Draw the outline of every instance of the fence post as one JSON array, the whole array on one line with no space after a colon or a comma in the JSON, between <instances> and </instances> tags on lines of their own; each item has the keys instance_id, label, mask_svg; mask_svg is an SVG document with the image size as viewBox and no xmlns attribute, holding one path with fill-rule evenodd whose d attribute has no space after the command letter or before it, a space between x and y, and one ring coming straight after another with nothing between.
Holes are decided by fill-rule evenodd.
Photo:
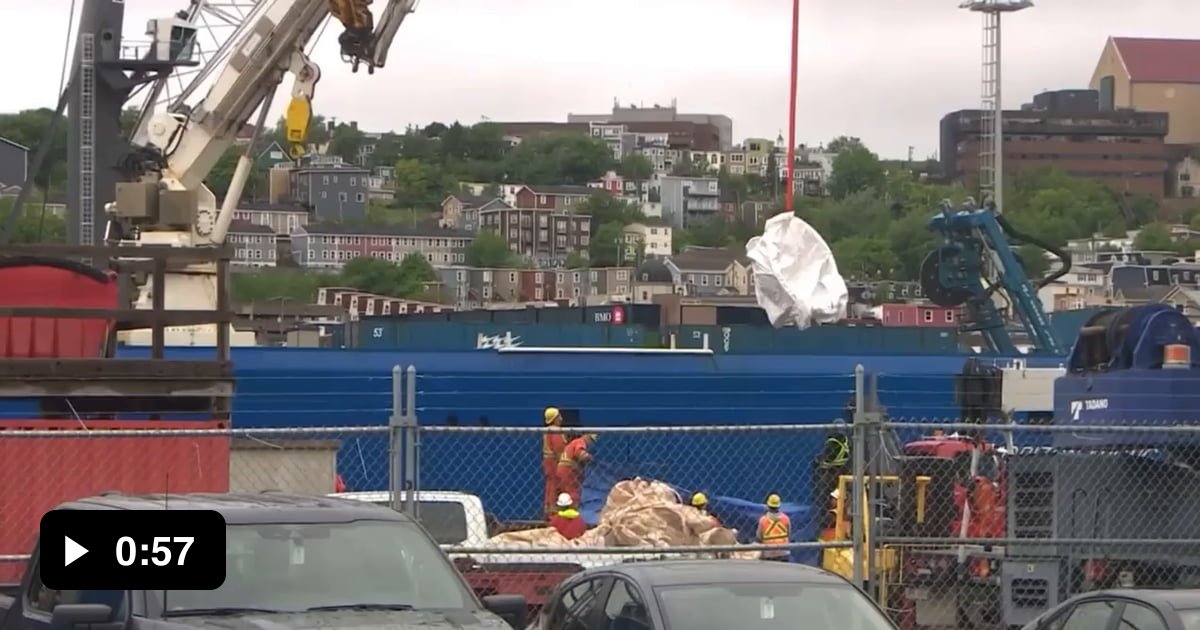
<instances>
[{"instance_id":1,"label":"fence post","mask_svg":"<svg viewBox=\"0 0 1200 630\"><path fill-rule=\"evenodd\" d=\"M866 505L869 511L866 526L865 546L867 567L866 578L877 601L882 593L880 577L880 568L876 565L880 555L878 551L881 547L877 539L880 529L879 516L881 500L881 478L883 474L880 458L884 456L883 447L883 413L878 401L877 374L872 372L863 379L865 387L861 417L864 432L867 463Z\"/></svg>"},{"instance_id":2,"label":"fence post","mask_svg":"<svg viewBox=\"0 0 1200 630\"><path fill-rule=\"evenodd\" d=\"M407 479L405 475L404 456L403 416L404 410L404 370L397 364L392 370L392 412L389 418L389 486L391 507L395 510L400 511L402 507L402 495L407 485Z\"/></svg>"},{"instance_id":3,"label":"fence post","mask_svg":"<svg viewBox=\"0 0 1200 630\"><path fill-rule=\"evenodd\" d=\"M852 470L852 496L848 502L851 517L852 555L852 581L859 588L864 588L863 561L865 555L864 520L862 510L864 491L863 485L865 474L865 450L866 444L863 412L865 397L865 368L860 364L855 367L855 406L852 421L852 443L851 448Z\"/></svg>"},{"instance_id":4,"label":"fence post","mask_svg":"<svg viewBox=\"0 0 1200 630\"><path fill-rule=\"evenodd\" d=\"M418 496L420 491L419 462L420 432L415 409L416 388L415 383L417 374L415 366L411 365L406 370L405 412L403 416L403 430L406 434L405 447L405 474L410 492L406 492L406 512L414 517L419 516L420 506Z\"/></svg>"}]
</instances>

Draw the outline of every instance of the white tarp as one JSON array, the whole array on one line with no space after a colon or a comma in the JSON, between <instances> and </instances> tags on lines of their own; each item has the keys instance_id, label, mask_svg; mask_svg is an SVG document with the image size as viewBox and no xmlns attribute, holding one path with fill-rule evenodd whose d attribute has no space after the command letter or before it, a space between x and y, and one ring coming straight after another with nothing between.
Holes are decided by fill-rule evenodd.
<instances>
[{"instance_id":1,"label":"white tarp","mask_svg":"<svg viewBox=\"0 0 1200 630\"><path fill-rule=\"evenodd\" d=\"M754 271L757 300L774 327L794 326L805 328L815 323L833 323L847 316L848 290L844 280L838 272L831 250L819 233L808 224L791 213L782 213L767 221L762 236L751 238L746 247Z\"/></svg>"}]
</instances>

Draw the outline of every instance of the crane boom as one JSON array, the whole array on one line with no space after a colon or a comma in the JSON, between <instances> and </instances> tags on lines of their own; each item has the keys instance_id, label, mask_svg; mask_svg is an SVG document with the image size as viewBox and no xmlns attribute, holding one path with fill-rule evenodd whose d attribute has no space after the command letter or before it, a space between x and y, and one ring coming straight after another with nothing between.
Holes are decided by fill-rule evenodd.
<instances>
[{"instance_id":1,"label":"crane boom","mask_svg":"<svg viewBox=\"0 0 1200 630\"><path fill-rule=\"evenodd\" d=\"M136 139L141 141L126 164L126 182L118 184L115 202L106 207L110 219L107 239L129 244L186 247L222 244L253 162L248 152L240 158L220 209L204 180L257 112L260 124L285 74L292 74L294 81L285 117L294 156L305 145L312 112L311 103L321 72L304 51L325 20L333 16L346 28L338 39L343 59L356 71L365 62L369 73L385 64L388 49L406 16L413 11L417 0L388 0L377 25L368 7L373 0L266 0L238 32L205 97L193 107L179 105L168 111L155 113L141 124ZM187 285L163 289L171 308L214 308L216 301L214 264L168 269L166 285ZM169 42L173 51L191 47L196 32L189 22L173 18L153 21L157 41ZM216 329L197 336L199 327L187 327L188 338L167 343L186 345L210 345ZM149 308L153 291L149 282L140 287L138 305ZM135 343L149 331L134 331L126 342Z\"/></svg>"}]
</instances>

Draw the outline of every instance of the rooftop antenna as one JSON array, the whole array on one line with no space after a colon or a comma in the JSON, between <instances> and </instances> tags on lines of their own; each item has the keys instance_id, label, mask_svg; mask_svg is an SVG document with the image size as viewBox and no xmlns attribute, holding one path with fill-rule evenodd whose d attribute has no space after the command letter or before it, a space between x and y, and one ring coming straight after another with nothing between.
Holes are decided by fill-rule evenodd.
<instances>
[{"instance_id":1,"label":"rooftop antenna","mask_svg":"<svg viewBox=\"0 0 1200 630\"><path fill-rule=\"evenodd\" d=\"M979 187L981 201L990 198L994 201L996 213L1002 212L1003 180L1003 112L1001 84L1001 15L1033 7L1032 0L963 0L959 5L959 9L965 9L982 14L981 119Z\"/></svg>"}]
</instances>

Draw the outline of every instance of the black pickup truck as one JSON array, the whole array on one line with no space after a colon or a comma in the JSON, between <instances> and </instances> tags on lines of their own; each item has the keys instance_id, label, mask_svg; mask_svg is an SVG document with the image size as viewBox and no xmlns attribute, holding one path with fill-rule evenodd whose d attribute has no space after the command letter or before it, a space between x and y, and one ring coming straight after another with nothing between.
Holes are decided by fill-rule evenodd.
<instances>
[{"instance_id":1,"label":"black pickup truck","mask_svg":"<svg viewBox=\"0 0 1200 630\"><path fill-rule=\"evenodd\" d=\"M148 590L54 591L43 586L38 573L39 549L35 548L20 585L0 596L1 630L222 630L341 628L493 629L524 628L526 604L522 596L498 595L478 599L428 533L408 516L364 502L325 497L265 493L259 494L105 495L69 502L58 509L98 510L217 510L227 520L226 583L212 591ZM305 558L298 564L288 541L302 539Z\"/></svg>"}]
</instances>

